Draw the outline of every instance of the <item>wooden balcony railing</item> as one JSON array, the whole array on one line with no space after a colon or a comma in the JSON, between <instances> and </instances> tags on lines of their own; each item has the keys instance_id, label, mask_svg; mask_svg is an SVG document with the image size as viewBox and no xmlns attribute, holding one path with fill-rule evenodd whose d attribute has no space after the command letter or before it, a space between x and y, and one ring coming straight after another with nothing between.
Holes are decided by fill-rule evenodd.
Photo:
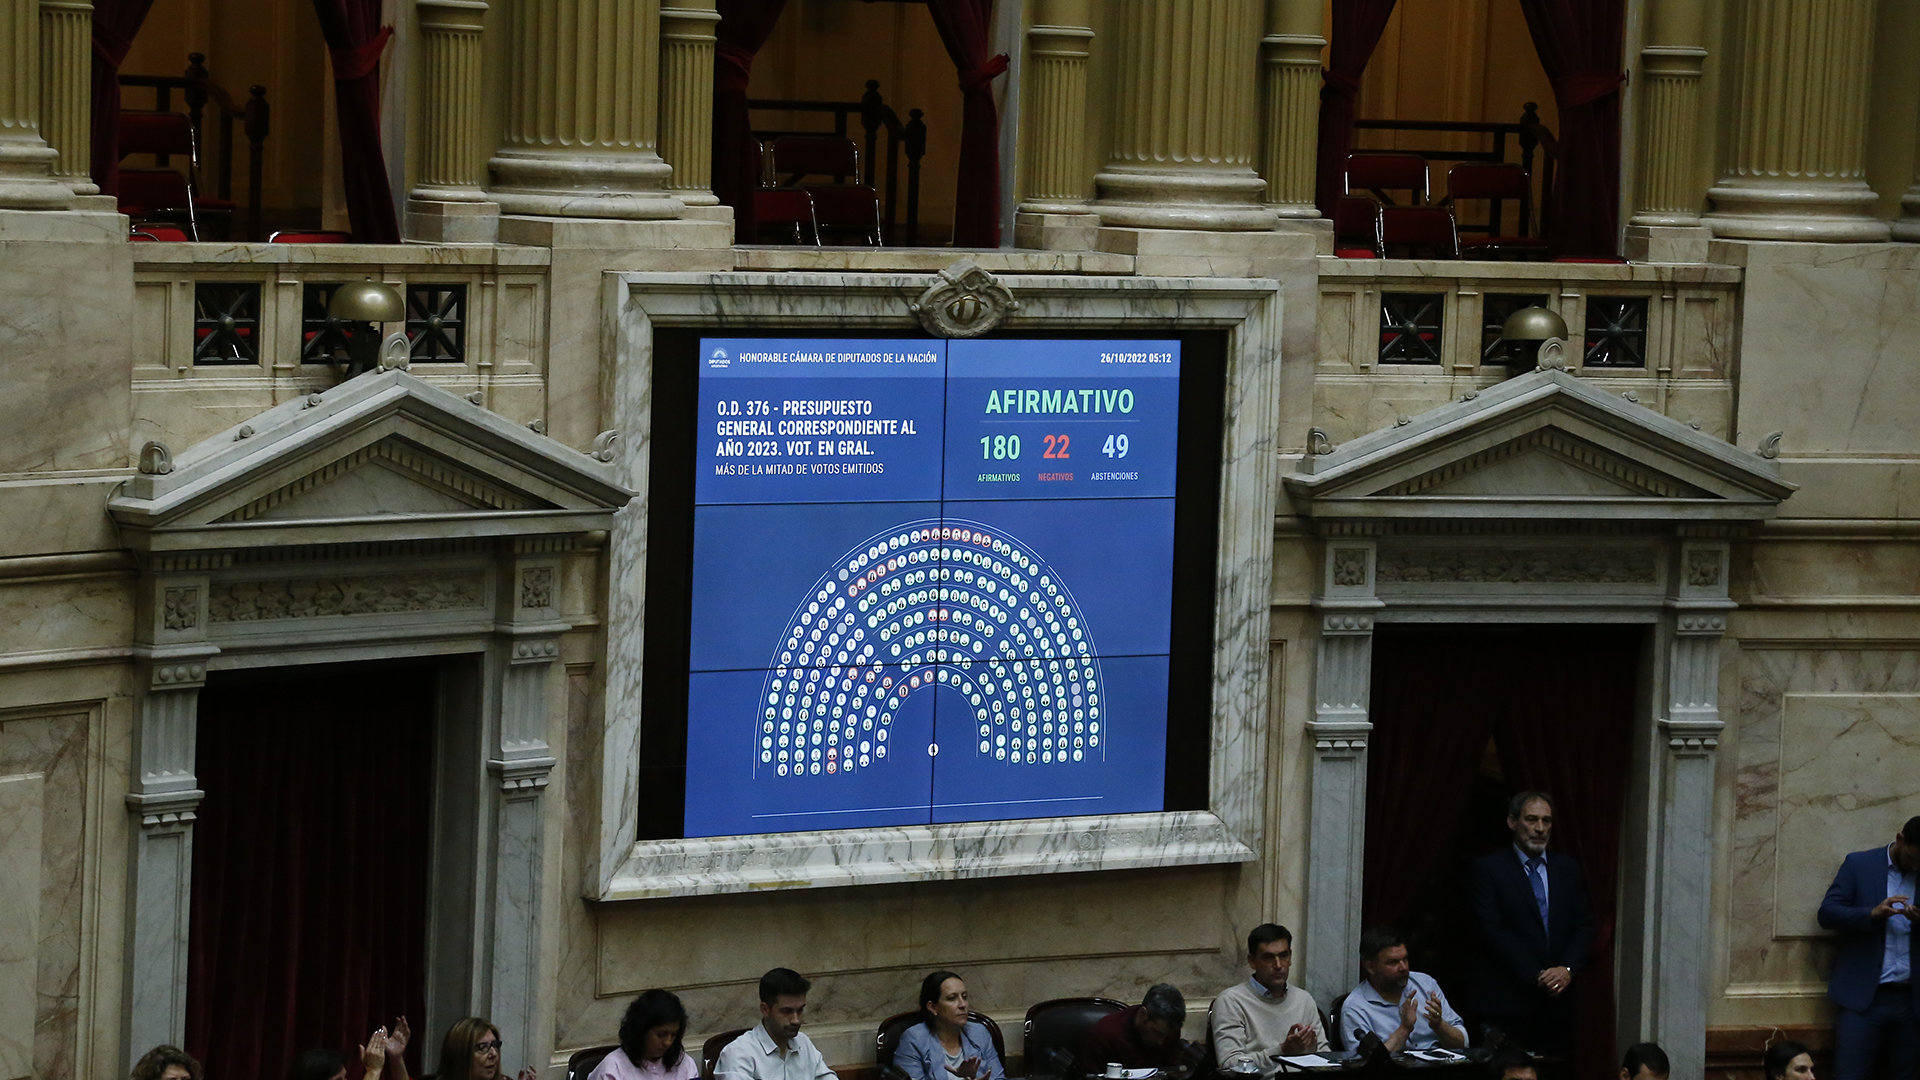
<instances>
[{"instance_id":1,"label":"wooden balcony railing","mask_svg":"<svg viewBox=\"0 0 1920 1080\"><path fill-rule=\"evenodd\" d=\"M1510 137L1520 164L1532 180L1538 194L1521 201L1519 235L1528 235L1536 198L1539 206L1539 236L1551 235L1553 179L1558 155L1557 139L1541 124L1536 103L1526 102L1518 123L1356 119L1354 128L1361 130L1479 134L1489 136L1482 149L1466 150L1401 146L1394 149L1421 155L1431 161L1472 162L1509 162ZM1500 209L1496 203L1488 225L1461 223L1457 226L1460 232L1498 232Z\"/></svg>"},{"instance_id":2,"label":"wooden balcony railing","mask_svg":"<svg viewBox=\"0 0 1920 1080\"><path fill-rule=\"evenodd\" d=\"M825 114L833 117L832 135L848 137L850 116L858 115L865 134L861 181L881 194L883 208L882 225L887 245L917 247L921 162L926 150L927 133L922 109L911 109L905 122L880 94L878 80L868 80L860 102L845 102L775 99L749 99L750 110ZM783 135L829 135L821 130L781 130L754 128L754 135L765 147ZM903 152L906 159L906 217L903 236L897 217L899 190L898 165ZM880 130L886 131L886 164L883 184L876 184L876 149Z\"/></svg>"},{"instance_id":3,"label":"wooden balcony railing","mask_svg":"<svg viewBox=\"0 0 1920 1080\"><path fill-rule=\"evenodd\" d=\"M200 151L200 175L193 176L195 191L203 198L208 194L205 174L210 151L205 134L204 114L208 105L213 105L221 133L215 170L215 193L219 199L232 201L236 121L248 141L247 216L245 236L225 238L261 241L261 197L264 143L270 132L270 110L264 85L252 85L246 102L238 102L230 93L210 79L203 53L189 53L189 65L182 77L122 75L118 81L124 87L152 88L155 111L173 111L173 92L179 91L191 122ZM163 166L169 163L163 157L158 163Z\"/></svg>"}]
</instances>

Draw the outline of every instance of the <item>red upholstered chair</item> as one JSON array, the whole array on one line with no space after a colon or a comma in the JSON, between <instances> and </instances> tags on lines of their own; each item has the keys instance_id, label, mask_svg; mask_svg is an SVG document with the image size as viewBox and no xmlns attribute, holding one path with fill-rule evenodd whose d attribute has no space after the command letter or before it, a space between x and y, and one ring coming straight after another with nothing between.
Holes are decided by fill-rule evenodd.
<instances>
[{"instance_id":1,"label":"red upholstered chair","mask_svg":"<svg viewBox=\"0 0 1920 1080\"><path fill-rule=\"evenodd\" d=\"M1343 258L1378 258L1376 218L1380 207L1370 197L1348 195L1337 200L1333 217L1335 235L1334 240L1335 256Z\"/></svg>"},{"instance_id":2,"label":"red upholstered chair","mask_svg":"<svg viewBox=\"0 0 1920 1080\"><path fill-rule=\"evenodd\" d=\"M852 140L840 137L810 136L783 136L772 143L770 150L772 169L778 185L774 190L803 190L812 194L812 239L819 245L839 239L872 246L882 245L880 207L877 191L861 182L859 150Z\"/></svg>"},{"instance_id":3,"label":"red upholstered chair","mask_svg":"<svg viewBox=\"0 0 1920 1080\"><path fill-rule=\"evenodd\" d=\"M123 160L129 155L150 154L162 159L177 155L187 158L188 168L184 175L169 167L139 168L118 167L120 178L119 210L133 217L184 221L191 238L198 241L202 218L218 219L222 227L214 230L224 236L236 205L232 201L203 197L193 186L199 171L198 144L189 118L180 113L122 110L117 120L119 148ZM177 184L162 174L181 177Z\"/></svg>"},{"instance_id":4,"label":"red upholstered chair","mask_svg":"<svg viewBox=\"0 0 1920 1080\"><path fill-rule=\"evenodd\" d=\"M824 244L829 237L843 237L856 243L877 247L882 245L880 205L877 193L866 185L813 186L804 190L812 195L816 220L816 234Z\"/></svg>"},{"instance_id":5,"label":"red upholstered chair","mask_svg":"<svg viewBox=\"0 0 1920 1080\"><path fill-rule=\"evenodd\" d=\"M1459 258L1459 241L1451 210L1443 207L1381 207L1377 221L1378 248L1384 257L1397 250L1413 253L1426 248L1435 258Z\"/></svg>"},{"instance_id":6,"label":"red upholstered chair","mask_svg":"<svg viewBox=\"0 0 1920 1080\"><path fill-rule=\"evenodd\" d=\"M352 234L348 232L328 230L279 230L268 236L268 243L287 244L338 244L351 242Z\"/></svg>"},{"instance_id":7,"label":"red upholstered chair","mask_svg":"<svg viewBox=\"0 0 1920 1080\"><path fill-rule=\"evenodd\" d=\"M761 241L784 244L818 244L818 229L815 217L814 201L809 189L797 188L763 188L754 192L754 208Z\"/></svg>"},{"instance_id":8,"label":"red upholstered chair","mask_svg":"<svg viewBox=\"0 0 1920 1080\"><path fill-rule=\"evenodd\" d=\"M1345 190L1348 195L1368 190L1383 204L1389 206L1400 205L1385 193L1390 190L1407 192L1409 205L1424 205L1428 202L1430 187L1429 172L1426 160L1418 154L1390 152L1359 152L1348 155L1345 171Z\"/></svg>"},{"instance_id":9,"label":"red upholstered chair","mask_svg":"<svg viewBox=\"0 0 1920 1080\"><path fill-rule=\"evenodd\" d=\"M190 237L180 226L150 223L140 223L132 226L128 238L130 242L190 242Z\"/></svg>"},{"instance_id":10,"label":"red upholstered chair","mask_svg":"<svg viewBox=\"0 0 1920 1080\"><path fill-rule=\"evenodd\" d=\"M1530 195L1531 178L1520 166L1509 163L1460 163L1449 169L1447 201L1458 211L1462 200L1488 200L1489 218L1485 235L1468 235L1459 239L1463 257L1494 259L1545 255L1546 238L1528 235L1528 221L1520 220L1518 234L1500 234L1502 202L1515 201L1524 207Z\"/></svg>"}]
</instances>

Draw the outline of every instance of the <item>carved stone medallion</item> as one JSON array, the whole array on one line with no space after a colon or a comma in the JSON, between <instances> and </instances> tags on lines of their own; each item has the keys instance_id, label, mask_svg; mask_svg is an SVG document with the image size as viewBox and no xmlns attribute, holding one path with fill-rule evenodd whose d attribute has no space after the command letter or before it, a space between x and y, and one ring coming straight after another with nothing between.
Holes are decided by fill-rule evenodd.
<instances>
[{"instance_id":1,"label":"carved stone medallion","mask_svg":"<svg viewBox=\"0 0 1920 1080\"><path fill-rule=\"evenodd\" d=\"M1007 288L972 260L963 258L939 272L935 281L910 307L928 333L941 337L976 337L996 329L1019 305Z\"/></svg>"}]
</instances>

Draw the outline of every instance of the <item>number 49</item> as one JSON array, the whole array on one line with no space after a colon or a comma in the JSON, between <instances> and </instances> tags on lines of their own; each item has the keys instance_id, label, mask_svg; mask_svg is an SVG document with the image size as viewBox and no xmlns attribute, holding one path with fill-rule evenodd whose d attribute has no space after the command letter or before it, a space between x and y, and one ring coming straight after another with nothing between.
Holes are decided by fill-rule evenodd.
<instances>
[{"instance_id":1,"label":"number 49","mask_svg":"<svg viewBox=\"0 0 1920 1080\"><path fill-rule=\"evenodd\" d=\"M1126 457L1129 449L1129 442L1127 434L1108 435L1103 447L1103 453L1109 457Z\"/></svg>"}]
</instances>

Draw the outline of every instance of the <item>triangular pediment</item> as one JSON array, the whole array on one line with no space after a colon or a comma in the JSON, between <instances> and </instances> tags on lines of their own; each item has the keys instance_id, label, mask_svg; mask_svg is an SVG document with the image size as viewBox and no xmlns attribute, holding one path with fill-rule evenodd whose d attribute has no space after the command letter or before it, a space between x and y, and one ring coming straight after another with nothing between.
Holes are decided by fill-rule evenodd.
<instances>
[{"instance_id":1,"label":"triangular pediment","mask_svg":"<svg viewBox=\"0 0 1920 1080\"><path fill-rule=\"evenodd\" d=\"M134 545L153 551L380 540L571 533L606 527L609 516L632 497L609 464L525 428L403 371L380 371L271 410L171 457L149 455L140 474L110 500L108 508Z\"/></svg>"},{"instance_id":2,"label":"triangular pediment","mask_svg":"<svg viewBox=\"0 0 1920 1080\"><path fill-rule=\"evenodd\" d=\"M1772 462L1561 372L1541 369L1321 454L1309 456L1286 482L1303 513L1316 518L1617 518L1648 520L1751 520L1767 517L1792 491Z\"/></svg>"}]
</instances>

